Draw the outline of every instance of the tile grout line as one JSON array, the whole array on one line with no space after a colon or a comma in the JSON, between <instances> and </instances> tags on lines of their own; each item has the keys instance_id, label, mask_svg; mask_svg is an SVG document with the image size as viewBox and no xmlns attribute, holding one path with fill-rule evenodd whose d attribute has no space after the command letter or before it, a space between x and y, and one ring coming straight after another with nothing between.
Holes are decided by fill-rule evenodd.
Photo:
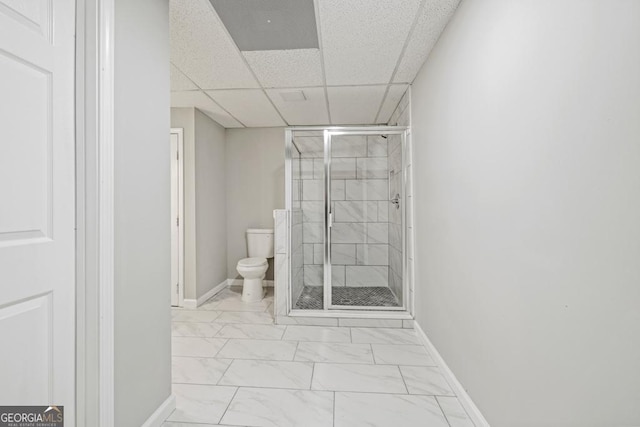
<instances>
[{"instance_id":1,"label":"tile grout line","mask_svg":"<svg viewBox=\"0 0 640 427\"><path fill-rule=\"evenodd\" d=\"M232 359L228 366L226 368L223 373L218 380L215 385L218 386L222 386L219 384L220 382L226 374L227 372L230 368L233 363L234 363L235 359Z\"/></svg>"},{"instance_id":2,"label":"tile grout line","mask_svg":"<svg viewBox=\"0 0 640 427\"><path fill-rule=\"evenodd\" d=\"M440 409L445 419L445 420L449 426L450 427L452 427L451 423L448 418L447 415L443 409L441 404L440 403L440 402L436 396L434 396L434 398Z\"/></svg>"},{"instance_id":3,"label":"tile grout line","mask_svg":"<svg viewBox=\"0 0 640 427\"><path fill-rule=\"evenodd\" d=\"M232 397L226 407L225 410L219 420L218 423L219 425L222 421L222 420L226 414L231 404L235 398L240 388L241 387L237 386L235 391Z\"/></svg>"},{"instance_id":4,"label":"tile grout line","mask_svg":"<svg viewBox=\"0 0 640 427\"><path fill-rule=\"evenodd\" d=\"M303 388L281 387L274 386L246 385L222 384L198 383L172 382L172 384L185 385L193 385L211 387L230 387L249 388L273 390L305 391L318 392L354 393L374 395L397 396L414 396L431 397L438 398L436 397L456 398L455 396L435 394L412 394L388 392L371 391L351 390L339 390L337 391L328 389L326 390Z\"/></svg>"},{"instance_id":5,"label":"tile grout line","mask_svg":"<svg viewBox=\"0 0 640 427\"><path fill-rule=\"evenodd\" d=\"M336 393L334 390L333 395L333 426L335 427L336 417Z\"/></svg>"},{"instance_id":6,"label":"tile grout line","mask_svg":"<svg viewBox=\"0 0 640 427\"><path fill-rule=\"evenodd\" d=\"M301 341L297 341L296 347L294 352L293 355L292 361L296 361L295 359L296 357L300 342Z\"/></svg>"},{"instance_id":7,"label":"tile grout line","mask_svg":"<svg viewBox=\"0 0 640 427\"><path fill-rule=\"evenodd\" d=\"M316 364L317 363L313 362L312 367L312 373L310 381L309 390L314 390L312 389L313 383L313 381L315 373L315 368Z\"/></svg>"},{"instance_id":8,"label":"tile grout line","mask_svg":"<svg viewBox=\"0 0 640 427\"><path fill-rule=\"evenodd\" d=\"M407 395L411 395L411 393L410 393L403 374L402 375L402 370L400 369L400 365L395 365L397 368L400 374L400 376L402 380L404 385L407 392Z\"/></svg>"}]
</instances>

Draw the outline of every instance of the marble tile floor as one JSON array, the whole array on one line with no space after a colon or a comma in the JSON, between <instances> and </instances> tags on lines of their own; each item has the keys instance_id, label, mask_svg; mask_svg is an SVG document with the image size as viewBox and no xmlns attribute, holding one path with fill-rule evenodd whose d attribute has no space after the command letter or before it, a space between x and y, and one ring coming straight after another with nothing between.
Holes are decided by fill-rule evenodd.
<instances>
[{"instance_id":1,"label":"marble tile floor","mask_svg":"<svg viewBox=\"0 0 640 427\"><path fill-rule=\"evenodd\" d=\"M273 295L270 289L262 302L251 304L242 303L239 289L229 288L216 295L196 310L172 309L172 385L177 407L163 425L169 427L241 426L305 427L324 426L330 427L389 426L418 427L470 427L474 426L432 359L411 329L299 326L280 326L273 323Z\"/></svg>"}]
</instances>

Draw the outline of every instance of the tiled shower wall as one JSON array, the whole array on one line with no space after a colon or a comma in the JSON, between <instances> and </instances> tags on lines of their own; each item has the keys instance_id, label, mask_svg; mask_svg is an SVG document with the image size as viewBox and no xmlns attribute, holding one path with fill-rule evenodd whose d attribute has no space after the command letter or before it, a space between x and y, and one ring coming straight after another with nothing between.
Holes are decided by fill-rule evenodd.
<instances>
[{"instance_id":1,"label":"tiled shower wall","mask_svg":"<svg viewBox=\"0 0 640 427\"><path fill-rule=\"evenodd\" d=\"M334 286L389 286L389 183L388 144L386 139L380 136L337 136L332 139L332 193L334 220L332 231L332 282ZM293 137L302 154L301 165L304 270L304 285L321 286L323 282L323 248L324 190L323 186L324 166L322 137Z\"/></svg>"}]
</instances>

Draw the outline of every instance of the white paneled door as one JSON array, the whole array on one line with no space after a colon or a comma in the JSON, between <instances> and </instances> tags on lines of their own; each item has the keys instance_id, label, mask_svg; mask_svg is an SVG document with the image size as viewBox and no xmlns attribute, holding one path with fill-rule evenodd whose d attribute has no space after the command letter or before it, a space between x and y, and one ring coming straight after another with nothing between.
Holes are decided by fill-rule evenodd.
<instances>
[{"instance_id":1,"label":"white paneled door","mask_svg":"<svg viewBox=\"0 0 640 427\"><path fill-rule=\"evenodd\" d=\"M0 399L1 405L64 405L65 426L74 426L75 342L75 198L74 65L75 0L0 0L0 127L2 134L0 149Z\"/></svg>"}]
</instances>

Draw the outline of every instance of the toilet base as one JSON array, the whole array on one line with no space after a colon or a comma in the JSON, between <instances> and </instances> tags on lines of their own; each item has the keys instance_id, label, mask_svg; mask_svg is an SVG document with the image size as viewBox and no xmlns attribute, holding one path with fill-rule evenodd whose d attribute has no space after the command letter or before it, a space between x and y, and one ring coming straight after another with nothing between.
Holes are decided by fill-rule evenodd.
<instances>
[{"instance_id":1,"label":"toilet base","mask_svg":"<svg viewBox=\"0 0 640 427\"><path fill-rule=\"evenodd\" d=\"M261 278L249 279L245 278L244 280L242 294L242 301L248 303L258 302L262 300L264 296L263 287L263 279Z\"/></svg>"}]
</instances>

